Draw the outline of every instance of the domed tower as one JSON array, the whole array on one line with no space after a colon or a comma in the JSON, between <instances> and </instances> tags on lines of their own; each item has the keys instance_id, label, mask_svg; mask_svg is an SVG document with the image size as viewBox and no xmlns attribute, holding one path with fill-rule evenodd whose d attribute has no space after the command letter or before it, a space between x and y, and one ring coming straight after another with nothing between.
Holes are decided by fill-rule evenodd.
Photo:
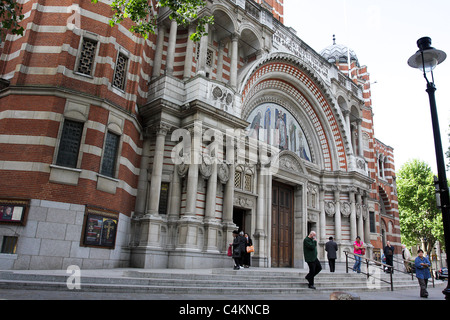
<instances>
[{"instance_id":1,"label":"domed tower","mask_svg":"<svg viewBox=\"0 0 450 320\"><path fill-rule=\"evenodd\" d=\"M356 75L353 71L360 68L359 60L356 54L352 49L345 45L337 44L336 41L335 35L333 35L333 44L327 47L320 52L321 57L322 56L329 62L336 65L338 69L347 75L353 80Z\"/></svg>"}]
</instances>

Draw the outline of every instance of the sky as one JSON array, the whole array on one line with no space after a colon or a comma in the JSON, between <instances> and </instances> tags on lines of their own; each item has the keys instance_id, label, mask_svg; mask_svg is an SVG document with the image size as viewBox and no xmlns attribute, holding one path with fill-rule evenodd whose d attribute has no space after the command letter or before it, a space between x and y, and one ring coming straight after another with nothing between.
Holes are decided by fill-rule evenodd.
<instances>
[{"instance_id":1,"label":"sky","mask_svg":"<svg viewBox=\"0 0 450 320\"><path fill-rule=\"evenodd\" d=\"M411 159L419 159L426 162L431 167L433 172L437 174L436 158L428 95L426 91L426 82L421 72L408 66L406 61L418 50L416 42L420 38L428 35L432 40L432 46L447 53L448 58L434 70L435 84L437 88L436 97L441 136L444 154L449 147L450 101L450 0L430 0L426 1L410 0L320 0L315 1L299 0L284 0L284 24L295 29L298 37L318 52L332 44L333 34L336 34L336 43L346 45L355 51L361 65L366 65L370 73L374 119L374 134L377 139L394 148L394 158L397 172L405 162ZM447 179L450 179L450 172L447 170Z\"/></svg>"}]
</instances>

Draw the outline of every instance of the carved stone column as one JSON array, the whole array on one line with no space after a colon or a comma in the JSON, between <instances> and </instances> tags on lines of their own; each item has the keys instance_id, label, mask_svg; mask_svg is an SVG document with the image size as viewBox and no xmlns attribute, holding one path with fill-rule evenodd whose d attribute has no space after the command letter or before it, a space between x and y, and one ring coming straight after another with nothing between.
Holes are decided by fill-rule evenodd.
<instances>
[{"instance_id":1,"label":"carved stone column","mask_svg":"<svg viewBox=\"0 0 450 320\"><path fill-rule=\"evenodd\" d=\"M239 59L238 48L238 43L239 37L237 34L233 34L232 37L232 52L230 68L230 86L234 89L236 89L237 83L238 60Z\"/></svg>"},{"instance_id":2,"label":"carved stone column","mask_svg":"<svg viewBox=\"0 0 450 320\"><path fill-rule=\"evenodd\" d=\"M338 242L338 243L342 240L341 231L341 218L340 199L340 192L339 187L335 187L334 191L335 209L335 234L336 242Z\"/></svg>"},{"instance_id":3,"label":"carved stone column","mask_svg":"<svg viewBox=\"0 0 450 320\"><path fill-rule=\"evenodd\" d=\"M148 183L148 175L150 144L150 140L147 135L145 135L142 150L140 170L137 193L135 210L137 215L141 215L145 214L147 197Z\"/></svg>"},{"instance_id":4,"label":"carved stone column","mask_svg":"<svg viewBox=\"0 0 450 320\"><path fill-rule=\"evenodd\" d=\"M362 213L362 197L360 193L359 192L356 196L357 205L360 209L360 215L358 221L358 234L360 237L363 242L365 238L364 235L363 216Z\"/></svg>"},{"instance_id":5,"label":"carved stone column","mask_svg":"<svg viewBox=\"0 0 450 320\"><path fill-rule=\"evenodd\" d=\"M152 78L154 78L159 77L161 72L162 58L164 42L164 38L166 27L162 24L161 23L158 27L158 33L156 47L155 54L155 58L152 73Z\"/></svg>"},{"instance_id":6,"label":"carved stone column","mask_svg":"<svg viewBox=\"0 0 450 320\"><path fill-rule=\"evenodd\" d=\"M195 25L191 24L190 24L188 28L188 37L187 42L186 55L184 69L184 73L183 77L185 81L191 77L193 58L194 42L190 39L190 35L195 32Z\"/></svg>"},{"instance_id":7,"label":"carved stone column","mask_svg":"<svg viewBox=\"0 0 450 320\"><path fill-rule=\"evenodd\" d=\"M219 230L221 225L217 220L215 216L216 211L217 183L218 180L217 175L217 161L214 160L210 165L210 174L207 185L205 212L204 224L205 228L205 247L207 252L219 252L218 235Z\"/></svg>"},{"instance_id":8,"label":"carved stone column","mask_svg":"<svg viewBox=\"0 0 450 320\"><path fill-rule=\"evenodd\" d=\"M206 35L201 38L200 43L200 51L198 56L199 58L197 62L197 74L199 74L203 76L206 76L206 67L207 51L209 39L209 35ZM209 30L209 26L207 23L205 26L205 31L207 34Z\"/></svg>"},{"instance_id":9,"label":"carved stone column","mask_svg":"<svg viewBox=\"0 0 450 320\"><path fill-rule=\"evenodd\" d=\"M351 209L350 222L350 237L351 241L355 241L357 234L357 222L356 209L356 205L355 194L357 190L355 188L351 188L349 193Z\"/></svg>"},{"instance_id":10,"label":"carved stone column","mask_svg":"<svg viewBox=\"0 0 450 320\"><path fill-rule=\"evenodd\" d=\"M173 74L174 66L174 61L176 44L177 32L177 23L175 19L174 18L171 22L170 30L168 47L167 51L166 66L166 73L167 75L171 75Z\"/></svg>"},{"instance_id":11,"label":"carved stone column","mask_svg":"<svg viewBox=\"0 0 450 320\"><path fill-rule=\"evenodd\" d=\"M358 141L358 154L361 158L362 157L364 156L363 147L362 127L362 119L358 119L357 121L357 125Z\"/></svg>"},{"instance_id":12,"label":"carved stone column","mask_svg":"<svg viewBox=\"0 0 450 320\"><path fill-rule=\"evenodd\" d=\"M257 185L257 192L258 194L256 210L256 225L254 237L255 242L255 252L254 257L257 262L258 266L263 266L263 259L265 255L265 247L266 236L264 223L266 211L265 200L266 199L265 190L266 175L263 174L264 171L261 164L258 166Z\"/></svg>"},{"instance_id":13,"label":"carved stone column","mask_svg":"<svg viewBox=\"0 0 450 320\"><path fill-rule=\"evenodd\" d=\"M169 125L161 124L155 127L156 135L156 144L154 154L152 171L151 176L150 188L149 193L147 205L147 214L153 216L158 216L159 203L161 184L164 154L165 138L170 128Z\"/></svg>"}]
</instances>

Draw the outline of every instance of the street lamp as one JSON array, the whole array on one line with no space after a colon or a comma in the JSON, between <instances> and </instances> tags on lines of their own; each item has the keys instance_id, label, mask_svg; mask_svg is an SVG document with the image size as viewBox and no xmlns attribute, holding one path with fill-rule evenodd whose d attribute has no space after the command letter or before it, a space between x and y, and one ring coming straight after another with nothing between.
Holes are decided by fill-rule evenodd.
<instances>
[{"instance_id":1,"label":"street lamp","mask_svg":"<svg viewBox=\"0 0 450 320\"><path fill-rule=\"evenodd\" d=\"M447 266L448 268L448 263L450 244L449 190L446 177L446 170L445 165L438 119L435 96L436 86L435 88L434 82L433 69L439 64L443 62L446 58L446 53L431 47L431 38L427 37L423 37L417 41L419 49L408 61L409 66L422 70L427 83L427 87L426 91L429 96L431 115L432 121L438 172L438 190L440 198L443 221L445 243ZM449 281L446 288L443 291L446 300L450 300L450 292ZM427 76L427 73L431 73L432 81L430 82Z\"/></svg>"}]
</instances>

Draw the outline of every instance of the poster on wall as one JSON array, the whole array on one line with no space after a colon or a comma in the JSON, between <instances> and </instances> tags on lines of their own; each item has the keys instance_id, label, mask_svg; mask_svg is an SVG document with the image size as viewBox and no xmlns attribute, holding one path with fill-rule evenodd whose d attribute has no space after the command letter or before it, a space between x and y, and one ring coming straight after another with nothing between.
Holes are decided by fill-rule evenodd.
<instances>
[{"instance_id":1,"label":"poster on wall","mask_svg":"<svg viewBox=\"0 0 450 320\"><path fill-rule=\"evenodd\" d=\"M30 204L30 200L16 199L0 198L0 224L12 224L25 225L28 212L28 209Z\"/></svg>"},{"instance_id":2,"label":"poster on wall","mask_svg":"<svg viewBox=\"0 0 450 320\"><path fill-rule=\"evenodd\" d=\"M107 248L113 249L115 246L119 217L117 212L96 207L86 206L86 208L83 226L83 232L81 240L81 246L89 246Z\"/></svg>"}]
</instances>

